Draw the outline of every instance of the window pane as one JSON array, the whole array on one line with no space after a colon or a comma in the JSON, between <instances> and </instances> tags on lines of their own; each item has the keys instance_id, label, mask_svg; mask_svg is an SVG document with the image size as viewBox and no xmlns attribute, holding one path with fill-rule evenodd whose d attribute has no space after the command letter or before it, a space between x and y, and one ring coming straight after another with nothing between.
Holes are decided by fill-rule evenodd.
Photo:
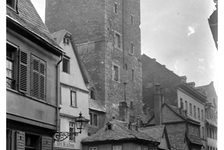
<instances>
[{"instance_id":1,"label":"window pane","mask_svg":"<svg viewBox=\"0 0 224 150\"><path fill-rule=\"evenodd\" d=\"M115 145L114 147L113 145L113 150L122 150L122 146L120 145Z\"/></svg>"},{"instance_id":2,"label":"window pane","mask_svg":"<svg viewBox=\"0 0 224 150\"><path fill-rule=\"evenodd\" d=\"M77 101L76 92L75 91L71 91L71 106L77 107Z\"/></svg>"}]
</instances>

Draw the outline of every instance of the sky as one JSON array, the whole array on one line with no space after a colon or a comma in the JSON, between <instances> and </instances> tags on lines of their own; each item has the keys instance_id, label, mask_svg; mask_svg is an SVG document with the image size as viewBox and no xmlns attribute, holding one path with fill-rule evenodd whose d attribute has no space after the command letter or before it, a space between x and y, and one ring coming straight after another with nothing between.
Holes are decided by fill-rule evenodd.
<instances>
[{"instance_id":1,"label":"sky","mask_svg":"<svg viewBox=\"0 0 224 150\"><path fill-rule=\"evenodd\" d=\"M212 36L208 23L208 19L215 8L213 0L141 0L141 48L142 52L152 58L154 58L160 63L178 75L183 76L183 75L187 76L187 82L195 82L197 86L208 84L215 79L215 62L217 55L217 51ZM45 0L31 0L43 20L45 15Z\"/></svg>"}]
</instances>

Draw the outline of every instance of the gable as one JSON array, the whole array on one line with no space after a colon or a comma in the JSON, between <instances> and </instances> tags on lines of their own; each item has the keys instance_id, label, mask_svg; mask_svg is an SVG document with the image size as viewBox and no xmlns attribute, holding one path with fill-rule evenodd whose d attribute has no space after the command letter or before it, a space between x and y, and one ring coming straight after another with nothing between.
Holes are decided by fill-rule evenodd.
<instances>
[{"instance_id":1,"label":"gable","mask_svg":"<svg viewBox=\"0 0 224 150\"><path fill-rule=\"evenodd\" d=\"M65 55L69 57L70 69L69 73L67 73L61 72L61 82L68 85L74 86L87 91L88 90L85 83L84 77L81 70L76 54L74 51L73 47L70 40L69 44L65 44L62 39L59 45L62 47L65 53ZM62 64L60 69L62 70Z\"/></svg>"},{"instance_id":2,"label":"gable","mask_svg":"<svg viewBox=\"0 0 224 150\"><path fill-rule=\"evenodd\" d=\"M162 109L162 115L163 123L179 122L181 122L185 120L178 115L166 105L164 105Z\"/></svg>"}]
</instances>

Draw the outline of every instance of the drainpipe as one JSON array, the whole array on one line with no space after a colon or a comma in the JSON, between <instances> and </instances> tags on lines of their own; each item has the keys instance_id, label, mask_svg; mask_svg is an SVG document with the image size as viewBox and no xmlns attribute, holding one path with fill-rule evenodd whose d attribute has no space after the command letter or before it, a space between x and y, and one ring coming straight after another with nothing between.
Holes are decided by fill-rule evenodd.
<instances>
[{"instance_id":1,"label":"drainpipe","mask_svg":"<svg viewBox=\"0 0 224 150\"><path fill-rule=\"evenodd\" d=\"M56 108L57 106L56 111L56 129L57 131L61 130L59 128L59 118L60 120L59 116L59 112L60 110L59 105L60 95L61 97L60 88L60 68L59 70L60 66L61 61L62 63L63 55L65 54L62 54L61 58L57 64L56 65Z\"/></svg>"}]
</instances>

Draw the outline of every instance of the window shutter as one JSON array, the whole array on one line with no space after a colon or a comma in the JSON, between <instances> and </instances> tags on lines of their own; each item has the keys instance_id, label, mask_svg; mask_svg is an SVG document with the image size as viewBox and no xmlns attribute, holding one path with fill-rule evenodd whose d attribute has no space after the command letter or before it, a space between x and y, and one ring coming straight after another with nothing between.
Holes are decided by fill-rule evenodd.
<instances>
[{"instance_id":1,"label":"window shutter","mask_svg":"<svg viewBox=\"0 0 224 150\"><path fill-rule=\"evenodd\" d=\"M28 58L27 53L26 53L22 51L20 51L20 60L19 75L20 75L19 78L19 90L22 92L26 93L27 91L27 71L28 73L27 69L27 66L28 62L27 64Z\"/></svg>"},{"instance_id":2,"label":"window shutter","mask_svg":"<svg viewBox=\"0 0 224 150\"><path fill-rule=\"evenodd\" d=\"M46 85L45 86L46 81L45 75L46 73L46 66L44 62L40 61L40 99L45 100L46 94L45 93L46 89L45 91Z\"/></svg>"},{"instance_id":3,"label":"window shutter","mask_svg":"<svg viewBox=\"0 0 224 150\"><path fill-rule=\"evenodd\" d=\"M32 96L37 97L35 98L39 98L39 61L33 57L32 58L32 71L31 69L32 73L32 77L31 81L32 87Z\"/></svg>"},{"instance_id":4,"label":"window shutter","mask_svg":"<svg viewBox=\"0 0 224 150\"><path fill-rule=\"evenodd\" d=\"M52 145L53 147L52 142L52 138L51 137L43 136L42 137L41 146L41 150L52 150Z\"/></svg>"},{"instance_id":5,"label":"window shutter","mask_svg":"<svg viewBox=\"0 0 224 150\"><path fill-rule=\"evenodd\" d=\"M25 132L19 131L17 131L16 138L16 150L25 150Z\"/></svg>"}]
</instances>

